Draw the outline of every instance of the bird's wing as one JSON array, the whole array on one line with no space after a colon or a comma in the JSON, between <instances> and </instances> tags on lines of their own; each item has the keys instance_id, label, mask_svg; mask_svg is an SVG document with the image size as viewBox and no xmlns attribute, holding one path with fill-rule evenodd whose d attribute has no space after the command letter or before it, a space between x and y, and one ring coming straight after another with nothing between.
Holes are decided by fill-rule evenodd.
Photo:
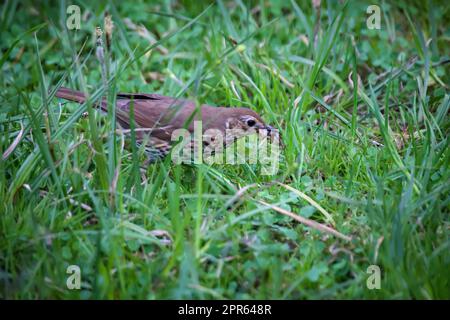
<instances>
[{"instance_id":1,"label":"bird's wing","mask_svg":"<svg viewBox=\"0 0 450 320\"><path fill-rule=\"evenodd\" d=\"M175 129L183 128L186 120L189 120L191 114L195 109L195 104L187 100L167 101L166 99L162 100L142 99L130 99L126 98L116 100L116 116L121 126L125 129L130 129L130 120L131 108L133 105L134 113L135 127L149 129L146 133L164 140L170 140L172 134ZM189 127L190 121L188 125L188 130L192 129Z\"/></svg>"}]
</instances>

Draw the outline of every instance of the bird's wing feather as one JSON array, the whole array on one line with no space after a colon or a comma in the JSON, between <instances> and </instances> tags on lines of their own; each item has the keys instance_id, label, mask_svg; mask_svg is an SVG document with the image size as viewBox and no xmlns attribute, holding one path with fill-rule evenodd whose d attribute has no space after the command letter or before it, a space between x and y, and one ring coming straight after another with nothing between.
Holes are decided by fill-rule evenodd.
<instances>
[{"instance_id":1,"label":"bird's wing feather","mask_svg":"<svg viewBox=\"0 0 450 320\"><path fill-rule=\"evenodd\" d=\"M132 103L134 107L134 115L135 123L137 128L148 128L152 130L148 133L152 136L162 139L170 140L173 130L183 127L185 121L195 110L195 104L187 100L176 101L173 103L166 100L136 99L118 99L116 103L116 116L121 126L125 129L130 129L130 116ZM189 126L188 125L188 130L194 129Z\"/></svg>"}]
</instances>

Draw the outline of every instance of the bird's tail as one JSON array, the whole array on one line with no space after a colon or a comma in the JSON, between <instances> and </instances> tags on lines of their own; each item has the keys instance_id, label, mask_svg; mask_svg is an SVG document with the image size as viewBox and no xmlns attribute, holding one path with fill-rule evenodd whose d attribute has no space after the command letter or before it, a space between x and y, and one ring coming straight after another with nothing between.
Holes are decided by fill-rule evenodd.
<instances>
[{"instance_id":1,"label":"bird's tail","mask_svg":"<svg viewBox=\"0 0 450 320\"><path fill-rule=\"evenodd\" d=\"M63 87L60 87L56 93L56 97L76 102L81 103L85 102L86 98L85 94L79 91L74 90Z\"/></svg>"}]
</instances>

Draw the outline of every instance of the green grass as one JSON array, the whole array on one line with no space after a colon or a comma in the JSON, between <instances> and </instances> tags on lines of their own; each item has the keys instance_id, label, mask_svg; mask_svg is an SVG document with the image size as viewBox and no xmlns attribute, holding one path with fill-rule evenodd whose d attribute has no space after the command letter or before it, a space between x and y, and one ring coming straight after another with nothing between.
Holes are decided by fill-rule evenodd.
<instances>
[{"instance_id":1,"label":"green grass","mask_svg":"<svg viewBox=\"0 0 450 320\"><path fill-rule=\"evenodd\" d=\"M207 298L308 299L321 298L450 299L449 171L449 6L443 1L420 1L380 2L382 30L368 30L366 9L372 2L351 1L346 4L323 0L319 14L308 1L217 1L214 2L162 1L158 4L106 2L95 4L79 3L82 12L81 31L66 29L66 4L6 1L1 6L0 153L8 156L0 162L0 298L95 298L108 299ZM277 174L270 176L262 175L259 165L174 165L168 160L143 168L143 151L133 146L134 137L117 135L113 111L105 116L93 110L93 102L106 93L112 105L116 92L152 92L194 99L201 103L250 107L281 130L285 146ZM111 13L115 25L104 77L95 54L95 26L103 26L104 11ZM89 92L92 99L80 106L74 103L60 104L53 93L61 85ZM286 211L308 218L353 238L349 241L314 229L281 213ZM82 290L69 290L66 286L68 265L80 265ZM375 264L381 267L381 290L367 289L368 267Z\"/></svg>"}]
</instances>

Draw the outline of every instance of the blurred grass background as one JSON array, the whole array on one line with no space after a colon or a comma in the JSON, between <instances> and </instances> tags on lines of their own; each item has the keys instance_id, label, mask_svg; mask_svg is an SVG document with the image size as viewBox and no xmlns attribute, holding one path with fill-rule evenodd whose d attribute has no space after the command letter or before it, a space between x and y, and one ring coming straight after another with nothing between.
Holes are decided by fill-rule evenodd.
<instances>
[{"instance_id":1,"label":"blurred grass background","mask_svg":"<svg viewBox=\"0 0 450 320\"><path fill-rule=\"evenodd\" d=\"M445 1L232 1L135 1L61 2L57 1L4 1L1 6L0 153L0 298L152 299L159 298L205 298L308 299L327 298L450 299L449 178L449 7ZM277 175L262 176L257 165L176 166L167 161L144 167L142 151L134 147L129 138L117 134L113 111L104 117L93 110L92 103L78 105L53 99L56 88L62 85L91 93L92 101L106 93L113 104L115 92L151 92L187 98L215 105L251 107L281 130L285 147ZM114 27L107 62L108 91L103 86L100 63L95 55L95 28L103 25L106 11L112 16ZM309 228L261 203L261 201L329 226L352 238L350 242ZM73 3L81 8L81 30L68 30L66 9ZM81 270L81 290L69 290L66 285L68 265L78 265ZM381 30L367 29L367 6L374 4L381 8ZM381 289L369 290L366 284L370 264L381 267Z\"/></svg>"}]
</instances>

